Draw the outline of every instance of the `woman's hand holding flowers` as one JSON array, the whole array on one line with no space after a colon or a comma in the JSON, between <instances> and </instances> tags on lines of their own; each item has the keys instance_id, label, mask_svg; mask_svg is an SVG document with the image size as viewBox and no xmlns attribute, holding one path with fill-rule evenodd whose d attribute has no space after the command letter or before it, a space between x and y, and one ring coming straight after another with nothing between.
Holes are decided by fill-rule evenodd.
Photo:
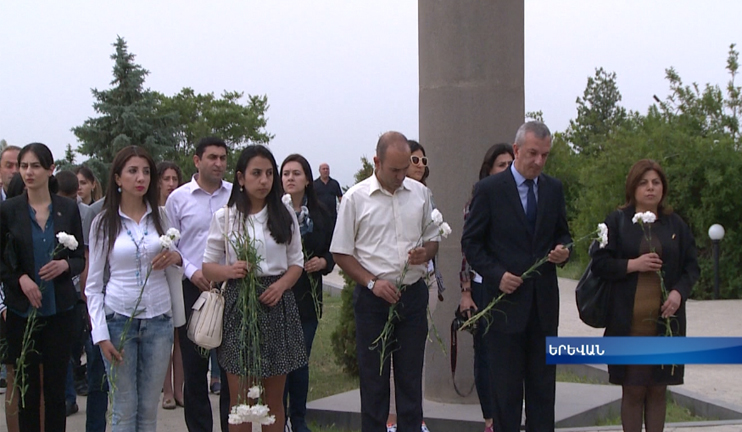
<instances>
[{"instance_id":1,"label":"woman's hand holding flowers","mask_svg":"<svg viewBox=\"0 0 742 432\"><path fill-rule=\"evenodd\" d=\"M42 294L38 286L29 276L24 274L20 277L19 282L21 289L28 299L30 303L33 307L37 308L41 307Z\"/></svg>"},{"instance_id":2,"label":"woman's hand holding flowers","mask_svg":"<svg viewBox=\"0 0 742 432\"><path fill-rule=\"evenodd\" d=\"M171 250L164 250L157 255L152 261L152 270L161 270L166 268L172 265L179 265L182 263L182 259L179 253Z\"/></svg>"},{"instance_id":3,"label":"woman's hand holding flowers","mask_svg":"<svg viewBox=\"0 0 742 432\"><path fill-rule=\"evenodd\" d=\"M52 260L40 268L39 273L39 277L44 281L50 281L57 277L63 273L69 270L69 263L65 260Z\"/></svg>"},{"instance_id":4,"label":"woman's hand holding flowers","mask_svg":"<svg viewBox=\"0 0 742 432\"><path fill-rule=\"evenodd\" d=\"M668 295L667 299L661 307L662 318L668 318L674 315L677 311L680 305L682 299L680 293L676 290L672 290Z\"/></svg>"},{"instance_id":5,"label":"woman's hand holding flowers","mask_svg":"<svg viewBox=\"0 0 742 432\"><path fill-rule=\"evenodd\" d=\"M662 266L662 261L657 253L647 253L642 255L637 258L629 260L627 266L627 273L638 272L655 272L660 270Z\"/></svg>"},{"instance_id":6,"label":"woman's hand holding flowers","mask_svg":"<svg viewBox=\"0 0 742 432\"><path fill-rule=\"evenodd\" d=\"M123 361L122 353L119 352L113 345L110 340L99 341L98 345L101 351L101 352L108 361L113 364L117 364Z\"/></svg>"},{"instance_id":7,"label":"woman's hand holding flowers","mask_svg":"<svg viewBox=\"0 0 742 432\"><path fill-rule=\"evenodd\" d=\"M327 267L327 261L323 258L317 257L313 257L306 261L304 265L304 269L309 273L320 271Z\"/></svg>"},{"instance_id":8,"label":"woman's hand holding flowers","mask_svg":"<svg viewBox=\"0 0 742 432\"><path fill-rule=\"evenodd\" d=\"M227 273L227 279L240 279L244 278L247 274L249 270L249 265L247 261L239 260L226 267Z\"/></svg>"}]
</instances>

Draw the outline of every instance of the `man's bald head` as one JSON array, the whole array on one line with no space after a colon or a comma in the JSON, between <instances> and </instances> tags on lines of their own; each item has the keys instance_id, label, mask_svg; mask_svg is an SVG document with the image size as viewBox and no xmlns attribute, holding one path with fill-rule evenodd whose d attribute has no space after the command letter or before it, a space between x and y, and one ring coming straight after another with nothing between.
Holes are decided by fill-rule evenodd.
<instances>
[{"instance_id":1,"label":"man's bald head","mask_svg":"<svg viewBox=\"0 0 742 432\"><path fill-rule=\"evenodd\" d=\"M376 152L376 156L380 162L384 162L387 152L390 147L403 152L410 152L409 144L406 137L401 133L393 131L389 131L381 135L377 143Z\"/></svg>"}]
</instances>

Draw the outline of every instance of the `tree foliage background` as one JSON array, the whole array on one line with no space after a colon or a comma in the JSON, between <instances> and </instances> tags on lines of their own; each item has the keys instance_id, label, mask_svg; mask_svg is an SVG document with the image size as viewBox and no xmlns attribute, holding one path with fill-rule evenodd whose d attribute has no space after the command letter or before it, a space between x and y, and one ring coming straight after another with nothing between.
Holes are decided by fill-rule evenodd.
<instances>
[{"instance_id":1,"label":"tree foliage background","mask_svg":"<svg viewBox=\"0 0 742 432\"><path fill-rule=\"evenodd\" d=\"M106 90L91 89L94 100L93 107L98 116L86 120L83 124L72 129L80 143L77 152L90 158L83 163L92 169L105 188L108 178L108 170L115 154L122 148L129 145L137 145L146 149L156 161L171 160L180 166L186 180L195 172L193 157L198 139L208 136L216 136L222 138L230 148L228 160L234 160L234 155L247 145L257 143L267 144L274 137L265 130L267 122L265 115L268 108L267 97L248 95L243 103L244 92L224 91L220 97L215 97L213 93L199 94L186 86L177 95L169 96L145 88L145 79L149 72L140 65L135 63L135 55L129 52L126 42L122 37L117 37L111 57L114 61L112 87ZM75 156L69 147L64 159L58 160L64 169L74 166Z\"/></svg>"},{"instance_id":2,"label":"tree foliage background","mask_svg":"<svg viewBox=\"0 0 742 432\"><path fill-rule=\"evenodd\" d=\"M742 182L742 156L739 139L741 92L736 80L739 64L735 45L730 45L726 68L730 78L724 87L711 84L685 84L676 70L672 68L665 70L670 93L664 101L654 96L657 102L649 107L646 114L628 111L619 105L621 98L615 73L609 73L600 68L589 79L583 96L577 98L577 116L564 133L555 133L552 151L545 171L563 181L572 231L576 236L590 231L613 210L625 202L625 181L629 168L639 159L648 158L657 160L666 172L669 184L666 201L690 226L695 237L702 274L692 294L693 298L710 298L713 288L712 250L707 231L711 224L720 223L726 228L726 235L721 244L720 260L721 294L723 298L742 298L742 271L738 264L742 259L742 234L738 223L742 208L739 189ZM576 260L585 265L587 261L586 247L576 249Z\"/></svg>"}]
</instances>

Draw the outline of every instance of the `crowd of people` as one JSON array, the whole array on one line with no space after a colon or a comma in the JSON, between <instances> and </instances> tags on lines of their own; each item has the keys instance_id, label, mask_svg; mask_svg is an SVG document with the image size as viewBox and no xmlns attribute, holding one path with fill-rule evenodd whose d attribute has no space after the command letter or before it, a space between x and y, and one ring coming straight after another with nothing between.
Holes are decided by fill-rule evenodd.
<instances>
[{"instance_id":1,"label":"crowd of people","mask_svg":"<svg viewBox=\"0 0 742 432\"><path fill-rule=\"evenodd\" d=\"M372 176L343 192L324 162L314 180L310 162L301 154L288 155L279 166L267 146L249 145L231 165L226 142L213 136L200 139L192 159L197 172L187 181L176 163L159 161L138 145L125 147L116 154L104 185L87 166L57 173L49 147L39 143L5 148L0 156L0 274L3 286L2 363L6 369L6 422L9 431L65 431L66 417L77 412L76 393L87 394L86 430L155 431L159 409L183 408L185 426L189 432L211 432L217 421L222 431L251 431L251 423L233 424L228 420L234 405L255 399L253 384L276 423L263 425L263 430L305 432L311 349L322 314L322 277L338 266L356 283L353 296L363 432L429 431L423 419L423 374L429 315L445 290L436 259L441 233L435 218L433 195L425 184L431 173L424 146L398 132L387 132L378 139ZM486 432L519 431L524 397L527 431L553 431L556 367L546 364L545 338L557 335L559 303L556 268L568 262L570 238L562 182L542 172L551 148L551 133L542 122L528 122L519 127L513 144L494 144L484 155L478 180L464 209L460 311L469 316L504 292L508 300L497 304L486 332L481 325L474 335L474 374ZM666 331L661 319L674 317L673 335L685 335L685 301L699 275L691 229L664 202L669 185L662 169L655 161L639 160L627 174L625 203L606 218L610 238L606 248L593 248L593 272L614 285L606 336L652 336ZM657 432L663 428L666 385L683 384L682 364L671 369L652 366L610 366L610 381L623 387L622 411L623 430ZM187 324L201 293L220 287L225 300L222 345L210 351L199 348L188 336ZM655 235L648 239L631 219L635 212L653 212ZM393 345L388 357L371 348L386 328L391 328ZM249 317L244 305L245 280L253 281L258 306ZM523 272L542 256L549 257L534 277L522 278ZM248 239L257 262L246 260L239 238ZM209 393L219 394L219 418L213 420ZM246 336L245 321L255 320L258 335ZM177 231L174 246L165 248L161 238ZM662 270L668 294L664 301L657 271ZM392 327L388 327L390 305L396 305ZM223 178L230 168L235 173L231 183ZM79 365L84 350L87 365Z\"/></svg>"}]
</instances>

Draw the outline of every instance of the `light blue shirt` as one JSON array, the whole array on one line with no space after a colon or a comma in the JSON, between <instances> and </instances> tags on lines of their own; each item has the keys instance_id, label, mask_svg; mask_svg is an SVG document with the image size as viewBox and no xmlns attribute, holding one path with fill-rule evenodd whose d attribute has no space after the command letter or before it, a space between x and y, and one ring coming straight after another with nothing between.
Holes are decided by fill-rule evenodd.
<instances>
[{"instance_id":1,"label":"light blue shirt","mask_svg":"<svg viewBox=\"0 0 742 432\"><path fill-rule=\"evenodd\" d=\"M510 168L515 180L524 212L527 212L527 202L528 186L524 183L527 179L520 174L515 167L515 163L510 164ZM534 183L533 188L537 204L538 202L538 177L533 179Z\"/></svg>"}]
</instances>

